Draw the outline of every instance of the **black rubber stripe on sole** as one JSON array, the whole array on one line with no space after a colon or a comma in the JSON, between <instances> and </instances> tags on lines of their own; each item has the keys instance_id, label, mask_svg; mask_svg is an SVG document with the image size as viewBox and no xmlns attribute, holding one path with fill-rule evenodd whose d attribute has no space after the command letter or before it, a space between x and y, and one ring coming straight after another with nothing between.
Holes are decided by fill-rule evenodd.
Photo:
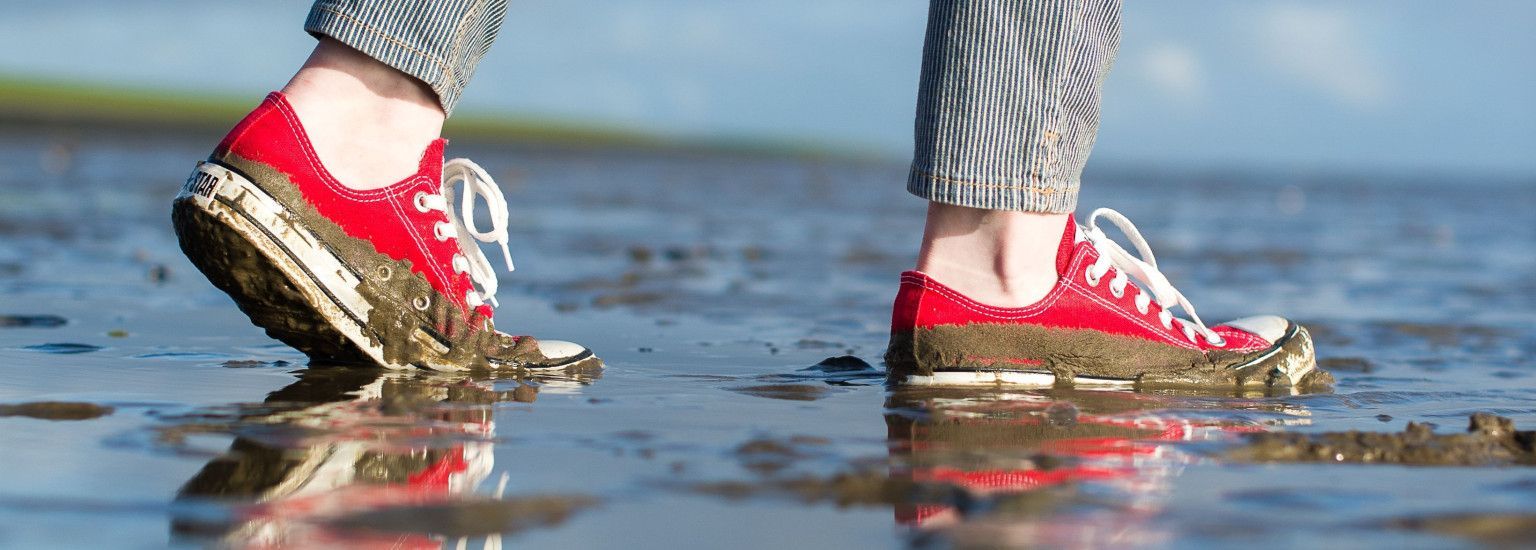
<instances>
[{"instance_id":1,"label":"black rubber stripe on sole","mask_svg":"<svg viewBox=\"0 0 1536 550\"><path fill-rule=\"evenodd\" d=\"M366 325L349 308L345 307L328 287L318 279L306 264L297 258L290 248L289 248L261 223L253 218L243 210L221 197L217 200L240 215L257 228L287 256L296 265L315 286L319 288L332 303L369 335L378 336L366 331ZM281 268L274 265L278 272L282 272Z\"/></svg>"}]
</instances>

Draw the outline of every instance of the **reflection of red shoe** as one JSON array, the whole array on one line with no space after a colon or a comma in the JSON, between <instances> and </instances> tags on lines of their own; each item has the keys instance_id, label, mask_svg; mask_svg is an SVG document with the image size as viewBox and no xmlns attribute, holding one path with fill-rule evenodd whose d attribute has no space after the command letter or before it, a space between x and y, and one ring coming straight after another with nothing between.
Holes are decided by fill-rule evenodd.
<instances>
[{"instance_id":1,"label":"reflection of red shoe","mask_svg":"<svg viewBox=\"0 0 1536 550\"><path fill-rule=\"evenodd\" d=\"M476 499L474 491L491 473L494 466L494 421L488 403L499 397L492 386L442 376L330 368L338 374L311 370L298 382L269 396L273 416L241 417L238 424L281 425L305 430L311 437L267 441L237 436L229 452L211 462L181 488L178 499L218 499L232 506L232 522L206 524L191 520L177 521L172 528L180 533L218 537L218 545L239 548L294 547L334 547L441 548L444 541L424 534L381 534L337 528L332 521L373 511L424 506L449 506ZM401 410L391 411L382 403L412 403Z\"/></svg>"},{"instance_id":2,"label":"reflection of red shoe","mask_svg":"<svg viewBox=\"0 0 1536 550\"><path fill-rule=\"evenodd\" d=\"M1265 430L1273 422L1305 424L1305 412L1268 401L1241 405L1284 415L1261 423L1249 419L1190 411L1199 406L1165 394L1109 391L981 391L974 388L902 388L889 393L885 404L892 479L909 480L919 488L893 508L894 520L922 541L937 539L947 546L1112 547L1156 544L1167 535L1158 517L1172 496L1171 481L1187 465L1204 460L1201 454L1185 451L1183 441L1230 440L1235 434Z\"/></svg>"},{"instance_id":3,"label":"reflection of red shoe","mask_svg":"<svg viewBox=\"0 0 1536 550\"><path fill-rule=\"evenodd\" d=\"M273 93L222 141L207 162L199 164L174 202L173 218L181 246L196 266L270 335L320 360L370 363L390 367L419 366L442 370L505 365L536 367L564 366L591 358L591 352L573 344L509 336L491 327L497 277L475 241L498 242L506 255L506 204L494 182L477 166L462 158L443 163L444 140L437 140L422 154L418 173L382 189L360 191L343 185L322 165L294 111L280 93ZM491 208L492 231L480 231L469 218L475 197L484 198ZM464 206L455 205L456 184L463 183Z\"/></svg>"},{"instance_id":4,"label":"reflection of red shoe","mask_svg":"<svg viewBox=\"0 0 1536 550\"><path fill-rule=\"evenodd\" d=\"M287 547L412 548L445 548L444 542L426 534L374 534L367 531L334 529L327 521L357 513L401 507L454 504L460 500L491 471L489 442L479 442L442 449L416 450L399 454L374 452L360 442L343 442L304 451L318 460L313 470L295 469L259 503L239 509L236 525L221 537L221 545L250 548ZM411 464L427 460L424 465Z\"/></svg>"},{"instance_id":5,"label":"reflection of red shoe","mask_svg":"<svg viewBox=\"0 0 1536 550\"><path fill-rule=\"evenodd\" d=\"M964 406L953 407L954 416L919 422L888 416L889 437L905 444L892 447L910 451L910 462L920 465L892 473L918 483L948 485L962 490L971 498L1005 498L1067 484L1089 482L1115 488L1129 511L1149 509L1146 501L1160 494L1173 470L1194 459L1167 444L1219 434L1231 426L1147 415L1130 417L1077 414L1069 425L1050 425L1043 415L1043 407L1013 407L994 402L973 410ZM928 529L966 521L964 512L949 502L915 502L895 508L895 519L899 524ZM999 458L996 462L977 461L990 454ZM1030 451L1029 458L1011 458L1026 450ZM944 459L950 456L963 458L958 463Z\"/></svg>"},{"instance_id":6,"label":"reflection of red shoe","mask_svg":"<svg viewBox=\"0 0 1536 550\"><path fill-rule=\"evenodd\" d=\"M893 311L892 336L886 359L892 381L917 385L977 385L1010 384L1044 387L1063 381L1089 385L1157 384L1239 387L1297 387L1315 367L1311 339L1304 327L1275 316L1251 317L1207 328L1186 298L1158 271L1154 256L1132 224L1114 210L1099 209L1082 229L1069 218L1057 256L1058 284L1039 303L1019 308L998 308L979 303L917 271L904 273ZM1097 225L1104 217L1125 232L1141 256L1134 256L1107 237ZM1173 317L1167 308L1182 307L1192 320ZM1132 276L1145 287L1130 285Z\"/></svg>"},{"instance_id":7,"label":"reflection of red shoe","mask_svg":"<svg viewBox=\"0 0 1536 550\"><path fill-rule=\"evenodd\" d=\"M893 472L893 476L900 476L925 485L939 484L959 488L970 498L1004 498L1070 483L1091 482L1112 484L1124 490L1128 498L1154 492L1171 463L1180 457L1167 453L1162 442L1183 440L1192 433L1185 423L1164 421L1154 417L1129 419L1081 415L1069 426L1048 425L1036 411L989 407L990 411L1002 415L1021 414L1008 418L955 416L929 422L919 422L887 417L891 439L905 442L913 463L921 465ZM895 520L902 525L929 528L965 521L964 512L949 502L913 502L895 508ZM978 456L998 455L999 462L977 461ZM1029 458L1007 459L1024 450L1032 451ZM984 442L976 438L980 434L990 434L997 442ZM1042 455L1065 458L1065 464L1054 458L1041 464ZM959 462L946 461L948 456L967 457ZM964 406L954 410L963 413Z\"/></svg>"}]
</instances>

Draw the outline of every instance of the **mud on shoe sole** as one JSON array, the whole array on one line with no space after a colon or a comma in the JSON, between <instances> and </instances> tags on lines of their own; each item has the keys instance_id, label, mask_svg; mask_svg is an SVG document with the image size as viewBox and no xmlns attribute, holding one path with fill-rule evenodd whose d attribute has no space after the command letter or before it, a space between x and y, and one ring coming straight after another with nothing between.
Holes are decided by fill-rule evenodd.
<instances>
[{"instance_id":1,"label":"mud on shoe sole","mask_svg":"<svg viewBox=\"0 0 1536 550\"><path fill-rule=\"evenodd\" d=\"M229 294L256 325L266 330L267 334L320 361L377 365L393 368L419 367L447 371L503 365L470 348L486 349L483 342L457 342L419 319L420 314L451 306L418 294L409 305L386 299L369 286L380 280L411 278L409 267L379 255L366 276L340 257L336 247L298 221L302 218L244 174L216 162L201 162L173 202L173 223L182 249L197 268L219 289ZM591 352L573 344L550 341L549 346L581 349L573 355L553 360L516 361L510 365L545 369L588 368L601 364ZM544 357L535 349L522 351L524 357ZM426 287L424 279L411 286ZM482 338L492 331L479 331Z\"/></svg>"},{"instance_id":2,"label":"mud on shoe sole","mask_svg":"<svg viewBox=\"0 0 1536 550\"><path fill-rule=\"evenodd\" d=\"M1268 348L1254 353L1214 357L1168 355L1166 366L1125 367L1108 365L1119 359L1114 353L1009 353L1012 341L1049 338L1047 334L1011 334L1013 327L980 325L938 327L893 335L886 357L889 384L927 386L1042 388L1064 386L1117 389L1183 388L1206 390L1260 390L1272 393L1294 393L1331 387L1333 379L1328 372L1317 369L1312 339L1304 327L1290 322L1284 335ZM1051 358L1035 362L987 358L976 351L995 357L1024 357L1044 355ZM1084 349L1115 349L1115 342L1092 342ZM972 349L977 342L986 342L983 350ZM1143 352L1143 357L1158 354Z\"/></svg>"}]
</instances>

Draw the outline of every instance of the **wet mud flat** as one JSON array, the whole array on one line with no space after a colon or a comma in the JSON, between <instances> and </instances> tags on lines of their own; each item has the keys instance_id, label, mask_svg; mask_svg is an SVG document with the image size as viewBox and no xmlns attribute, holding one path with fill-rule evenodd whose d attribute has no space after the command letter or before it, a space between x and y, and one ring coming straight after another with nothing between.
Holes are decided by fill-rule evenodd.
<instances>
[{"instance_id":1,"label":"wet mud flat","mask_svg":"<svg viewBox=\"0 0 1536 550\"><path fill-rule=\"evenodd\" d=\"M1412 180L1290 174L1162 174L1089 171L1082 204L1122 209L1146 232L1170 278L1212 319L1275 311L1299 320L1313 335L1320 366L1334 376L1330 388L1120 391L888 389L882 360L898 273L912 263L923 205L900 190L906 167L893 163L645 152L453 146L489 169L508 194L518 271L504 278L498 327L588 344L607 360L607 370L560 374L399 372L319 366L261 334L180 255L169 226L169 200L208 142L179 135L133 139L61 129L20 135L0 131L0 465L0 547L323 546L497 547L808 547L1120 547L1517 546L1533 535L1536 471L1529 467L1536 403L1536 199L1523 182Z\"/></svg>"},{"instance_id":2,"label":"wet mud flat","mask_svg":"<svg viewBox=\"0 0 1536 550\"><path fill-rule=\"evenodd\" d=\"M1430 425L1410 422L1401 433L1353 431L1310 434L1284 433L1260 433L1248 435L1242 446L1227 452L1227 458L1240 461L1271 462L1319 462L1397 464L1427 466L1485 466L1508 465L1536 466L1536 431L1518 431L1510 419L1486 413L1476 413L1470 417L1465 434L1436 434Z\"/></svg>"}]
</instances>

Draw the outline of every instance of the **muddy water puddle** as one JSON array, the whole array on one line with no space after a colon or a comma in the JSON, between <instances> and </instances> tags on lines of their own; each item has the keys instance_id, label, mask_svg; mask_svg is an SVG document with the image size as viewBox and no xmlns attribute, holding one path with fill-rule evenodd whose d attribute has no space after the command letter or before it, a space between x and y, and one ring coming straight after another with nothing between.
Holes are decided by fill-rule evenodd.
<instances>
[{"instance_id":1,"label":"muddy water puddle","mask_svg":"<svg viewBox=\"0 0 1536 550\"><path fill-rule=\"evenodd\" d=\"M521 150L464 150L498 177L512 202L516 273L505 277L499 326L593 346L610 364L605 372L541 376L440 374L325 368L264 337L180 257L168 227L168 198L202 148L201 142L150 139L127 143L65 132L38 141L0 135L0 425L0 547L325 546L494 547L504 545L595 547L1065 546L1069 547L1400 546L1406 548L1518 544L1532 533L1536 472L1517 450L1536 423L1536 197L1525 187L1473 182L1475 194L1415 181L1340 181L1310 178L1164 178L1090 173L1082 204L1121 208L1147 232L1171 278L1212 318L1276 310L1310 326L1322 364L1337 378L1332 391L1298 395L1054 390L890 391L880 362L896 275L911 262L922 206L901 192L902 166L843 162ZM1417 456L1429 448L1468 458L1448 467L1380 457ZM74 163L46 161L60 149L47 140L66 142ZM1465 431L1477 413L1485 413L1482 433ZM1505 212L1493 230L1485 213Z\"/></svg>"}]
</instances>

